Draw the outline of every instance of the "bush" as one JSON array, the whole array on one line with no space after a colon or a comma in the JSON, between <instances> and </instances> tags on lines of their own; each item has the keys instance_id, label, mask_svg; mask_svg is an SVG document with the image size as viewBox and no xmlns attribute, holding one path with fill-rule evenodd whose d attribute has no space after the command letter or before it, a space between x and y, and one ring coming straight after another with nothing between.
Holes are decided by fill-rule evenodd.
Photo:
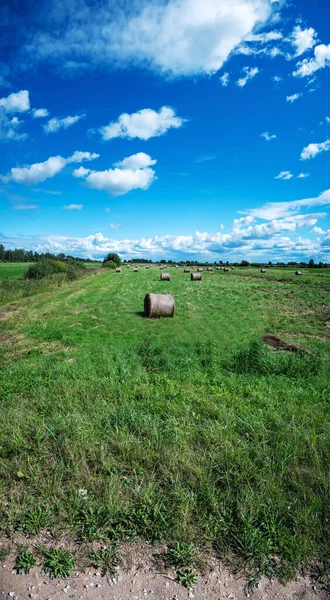
<instances>
[{"instance_id":1,"label":"bush","mask_svg":"<svg viewBox=\"0 0 330 600\"><path fill-rule=\"evenodd\" d=\"M77 263L72 262L68 263L60 261L48 259L46 259L30 265L25 275L25 279L42 279L46 277L49 277L55 274L64 274L69 281L77 279L77 271L81 266Z\"/></svg>"},{"instance_id":2,"label":"bush","mask_svg":"<svg viewBox=\"0 0 330 600\"><path fill-rule=\"evenodd\" d=\"M106 260L108 261L103 262L102 267L112 269L116 269L118 265L112 260Z\"/></svg>"},{"instance_id":3,"label":"bush","mask_svg":"<svg viewBox=\"0 0 330 600\"><path fill-rule=\"evenodd\" d=\"M103 261L103 263L105 263L111 261L115 263L116 267L119 267L121 263L121 261L120 256L116 253L108 253L108 254Z\"/></svg>"}]
</instances>

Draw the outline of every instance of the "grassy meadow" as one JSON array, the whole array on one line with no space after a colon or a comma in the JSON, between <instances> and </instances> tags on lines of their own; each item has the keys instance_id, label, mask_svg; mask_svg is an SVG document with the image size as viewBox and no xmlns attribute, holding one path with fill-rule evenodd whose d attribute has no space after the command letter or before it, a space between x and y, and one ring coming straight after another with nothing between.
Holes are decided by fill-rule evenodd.
<instances>
[{"instance_id":1,"label":"grassy meadow","mask_svg":"<svg viewBox=\"0 0 330 600\"><path fill-rule=\"evenodd\" d=\"M171 282L159 281L160 271L155 267L135 273L123 266L123 273L91 269L85 278L22 296L23 282L12 282L10 298L2 296L0 312L1 371L0 396L0 467L1 471L0 524L3 532L35 534L46 528L56 532L71 531L79 540L143 538L152 541L182 541L212 548L221 555L241 557L255 572L290 577L300 564L328 556L330 535L329 506L330 439L329 434L330 270L307 269L297 278L293 269L270 269L263 275L256 269L204 272L201 281L192 282L182 269L166 268L171 274ZM176 305L174 319L147 320L142 314L145 293L173 293ZM280 352L266 346L261 337L268 332L309 349L312 354ZM21 266L0 265L0 279L6 270L16 273Z\"/></svg>"}]
</instances>

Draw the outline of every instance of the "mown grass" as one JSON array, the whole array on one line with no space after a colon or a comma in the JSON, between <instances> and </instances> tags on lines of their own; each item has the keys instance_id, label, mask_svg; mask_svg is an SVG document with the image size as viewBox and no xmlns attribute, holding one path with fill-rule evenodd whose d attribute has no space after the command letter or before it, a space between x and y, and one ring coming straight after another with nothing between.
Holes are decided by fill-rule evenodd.
<instances>
[{"instance_id":1,"label":"mown grass","mask_svg":"<svg viewBox=\"0 0 330 600\"><path fill-rule=\"evenodd\" d=\"M127 269L121 274L100 272L52 291L9 304L3 309L0 420L4 425L0 431L1 489L1 527L4 532L22 531L33 534L44 528L70 530L81 540L117 540L138 535L149 540L212 546L221 554L239 556L255 572L290 577L301 563L326 556L329 550L329 435L330 279L313 272L301 278L279 276L271 279L245 274L216 272L203 274L203 282L193 282L180 270L173 271L171 282L160 282L157 268L133 273ZM142 315L145 292L173 292L177 308L174 319L146 320ZM264 346L261 336L268 331L312 349L312 356L277 352Z\"/></svg>"},{"instance_id":2,"label":"mown grass","mask_svg":"<svg viewBox=\"0 0 330 600\"><path fill-rule=\"evenodd\" d=\"M0 281L11 279L17 279L23 277L31 263L8 263L0 262Z\"/></svg>"}]
</instances>

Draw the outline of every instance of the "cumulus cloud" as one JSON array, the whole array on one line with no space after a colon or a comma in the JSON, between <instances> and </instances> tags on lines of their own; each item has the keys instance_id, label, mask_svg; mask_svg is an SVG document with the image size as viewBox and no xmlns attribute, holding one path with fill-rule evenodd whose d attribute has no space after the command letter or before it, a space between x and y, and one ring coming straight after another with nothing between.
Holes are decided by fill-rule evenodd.
<instances>
[{"instance_id":1,"label":"cumulus cloud","mask_svg":"<svg viewBox=\"0 0 330 600\"><path fill-rule=\"evenodd\" d=\"M295 56L299 56L315 46L317 37L316 31L311 27L306 29L302 29L298 24L294 29L291 35L291 42L295 49Z\"/></svg>"},{"instance_id":2,"label":"cumulus cloud","mask_svg":"<svg viewBox=\"0 0 330 600\"><path fill-rule=\"evenodd\" d=\"M146 153L140 152L125 158L121 161L114 163L114 168L102 171L84 170L89 172L85 172L78 169L72 174L76 177L85 178L85 185L95 189L107 191L111 196L116 196L123 195L134 189L140 189L147 190L156 178L155 172L151 167L158 162Z\"/></svg>"},{"instance_id":3,"label":"cumulus cloud","mask_svg":"<svg viewBox=\"0 0 330 600\"><path fill-rule=\"evenodd\" d=\"M129 3L125 5L125 11L111 11L106 0L99 0L97 12L92 5L82 0L79 4L67 2L63 8L49 13L50 25L48 31L38 30L24 50L31 60L51 61L55 64L59 62L68 68L90 65L115 66L141 65L159 73L172 76L191 76L212 74L218 71L236 47L248 36L267 23L281 6L269 0L223 0L219 2L212 0L176 0Z\"/></svg>"},{"instance_id":4,"label":"cumulus cloud","mask_svg":"<svg viewBox=\"0 0 330 600\"><path fill-rule=\"evenodd\" d=\"M44 108L39 108L41 109L33 109L32 111L32 115L34 119L41 118L45 118L49 116L49 112L48 110Z\"/></svg>"},{"instance_id":5,"label":"cumulus cloud","mask_svg":"<svg viewBox=\"0 0 330 600\"><path fill-rule=\"evenodd\" d=\"M236 84L240 87L244 87L247 83L249 81L255 77L259 72L259 70L257 67L251 68L253 67L245 67L241 70L244 74L244 76L243 77L237 80Z\"/></svg>"},{"instance_id":6,"label":"cumulus cloud","mask_svg":"<svg viewBox=\"0 0 330 600\"><path fill-rule=\"evenodd\" d=\"M0 99L0 140L5 141L23 140L27 137L27 133L21 133L20 128L23 123L17 116L12 116L12 113L24 113L30 109L29 92L26 90L21 90L20 92L14 93Z\"/></svg>"},{"instance_id":7,"label":"cumulus cloud","mask_svg":"<svg viewBox=\"0 0 330 600\"><path fill-rule=\"evenodd\" d=\"M265 139L266 141L270 141L277 138L276 134L271 134L268 132L263 132L261 135L261 137Z\"/></svg>"},{"instance_id":8,"label":"cumulus cloud","mask_svg":"<svg viewBox=\"0 0 330 600\"><path fill-rule=\"evenodd\" d=\"M292 216L292 214L301 212L301 208L330 205L330 188L316 197L298 200L283 202L270 202L258 208L249 209L244 212L251 216L265 220L272 220ZM325 216L324 214L318 216Z\"/></svg>"},{"instance_id":9,"label":"cumulus cloud","mask_svg":"<svg viewBox=\"0 0 330 600\"><path fill-rule=\"evenodd\" d=\"M286 97L286 102L288 102L292 103L302 96L302 93L295 93L295 94L287 96Z\"/></svg>"},{"instance_id":10,"label":"cumulus cloud","mask_svg":"<svg viewBox=\"0 0 330 600\"><path fill-rule=\"evenodd\" d=\"M299 179L301 179L309 177L311 175L308 173L303 173L303 172L297 175L298 180Z\"/></svg>"},{"instance_id":11,"label":"cumulus cloud","mask_svg":"<svg viewBox=\"0 0 330 600\"><path fill-rule=\"evenodd\" d=\"M99 157L99 155L95 153L84 152L76 151L72 156L65 158L60 155L48 158L47 160L41 163L36 163L29 166L21 167L13 167L8 174L4 176L0 176L0 180L6 183L12 181L24 185L34 185L54 176L63 170L66 165L73 163L78 163L85 160L90 161Z\"/></svg>"},{"instance_id":12,"label":"cumulus cloud","mask_svg":"<svg viewBox=\"0 0 330 600\"><path fill-rule=\"evenodd\" d=\"M103 140L108 140L120 137L131 139L135 138L147 140L153 137L158 137L164 134L171 128L180 128L186 120L180 117L176 116L175 110L167 106L163 106L158 112L149 108L141 110L135 113L130 114L124 113L120 115L117 121L110 122L110 124L99 129Z\"/></svg>"},{"instance_id":13,"label":"cumulus cloud","mask_svg":"<svg viewBox=\"0 0 330 600\"><path fill-rule=\"evenodd\" d=\"M74 170L72 174L74 177L78 178L82 178L86 176L90 173L90 169L86 169L85 167L81 166L79 168L75 169Z\"/></svg>"},{"instance_id":14,"label":"cumulus cloud","mask_svg":"<svg viewBox=\"0 0 330 600\"><path fill-rule=\"evenodd\" d=\"M50 119L43 127L46 133L54 133L62 129L66 129L74 124L87 115L84 114L79 116L77 115L73 116L69 116L61 119L55 118Z\"/></svg>"},{"instance_id":15,"label":"cumulus cloud","mask_svg":"<svg viewBox=\"0 0 330 600\"><path fill-rule=\"evenodd\" d=\"M83 204L71 204L63 207L66 210L82 210L83 206Z\"/></svg>"},{"instance_id":16,"label":"cumulus cloud","mask_svg":"<svg viewBox=\"0 0 330 600\"><path fill-rule=\"evenodd\" d=\"M221 76L219 78L221 83L223 87L227 87L229 82L230 77L228 71Z\"/></svg>"},{"instance_id":17,"label":"cumulus cloud","mask_svg":"<svg viewBox=\"0 0 330 600\"><path fill-rule=\"evenodd\" d=\"M281 171L276 177L275 175L275 179L289 180L293 178L295 176L289 171Z\"/></svg>"},{"instance_id":18,"label":"cumulus cloud","mask_svg":"<svg viewBox=\"0 0 330 600\"><path fill-rule=\"evenodd\" d=\"M301 160L307 160L313 158L318 154L325 151L329 151L330 149L330 138L325 141L320 143L311 143L302 150L301 157L300 155Z\"/></svg>"},{"instance_id":19,"label":"cumulus cloud","mask_svg":"<svg viewBox=\"0 0 330 600\"><path fill-rule=\"evenodd\" d=\"M0 107L7 113L27 112L30 108L29 92L26 90L22 90L19 92L10 94L9 96L0 99Z\"/></svg>"},{"instance_id":20,"label":"cumulus cloud","mask_svg":"<svg viewBox=\"0 0 330 600\"><path fill-rule=\"evenodd\" d=\"M314 58L310 59L305 59L297 63L297 70L293 72L293 75L297 77L308 77L312 75L319 70L325 67L330 66L330 44L327 45L321 44L314 47Z\"/></svg>"}]
</instances>

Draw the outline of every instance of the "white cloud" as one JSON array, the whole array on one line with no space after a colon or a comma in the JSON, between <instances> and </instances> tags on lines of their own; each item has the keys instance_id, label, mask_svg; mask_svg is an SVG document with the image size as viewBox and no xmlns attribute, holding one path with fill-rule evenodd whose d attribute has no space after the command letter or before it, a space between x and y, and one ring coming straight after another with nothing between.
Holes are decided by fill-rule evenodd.
<instances>
[{"instance_id":1,"label":"white cloud","mask_svg":"<svg viewBox=\"0 0 330 600\"><path fill-rule=\"evenodd\" d=\"M297 178L301 179L309 177L311 175L308 173L303 173L303 172L299 174L298 173Z\"/></svg>"},{"instance_id":2,"label":"white cloud","mask_svg":"<svg viewBox=\"0 0 330 600\"><path fill-rule=\"evenodd\" d=\"M53 14L52 28L47 32L39 31L25 48L31 60L51 61L56 64L69 68L89 65L116 66L142 65L162 74L174 76L191 76L212 74L218 71L233 51L247 36L267 23L280 6L270 0L203 0L172 0L125 4L125 11L110 11L108 1L100 0L96 11L88 2L66 4L64 9Z\"/></svg>"},{"instance_id":3,"label":"white cloud","mask_svg":"<svg viewBox=\"0 0 330 600\"><path fill-rule=\"evenodd\" d=\"M242 70L243 73L245 73L245 76L239 79L236 83L239 87L244 87L247 83L249 81L252 79L259 73L259 69L257 67L251 68L253 67L244 67Z\"/></svg>"},{"instance_id":4,"label":"white cloud","mask_svg":"<svg viewBox=\"0 0 330 600\"><path fill-rule=\"evenodd\" d=\"M34 204L16 204L18 205L14 205L13 208L15 210L34 210L39 208L39 206Z\"/></svg>"},{"instance_id":5,"label":"white cloud","mask_svg":"<svg viewBox=\"0 0 330 600\"><path fill-rule=\"evenodd\" d=\"M308 77L312 75L320 69L330 65L330 44L326 45L322 44L318 45L314 48L314 58L310 59L305 59L297 63L297 70L293 74L294 76L299 77Z\"/></svg>"},{"instance_id":6,"label":"white cloud","mask_svg":"<svg viewBox=\"0 0 330 600\"><path fill-rule=\"evenodd\" d=\"M269 132L264 132L261 134L261 138L262 136L266 141L270 141L277 138L276 134L269 134Z\"/></svg>"},{"instance_id":7,"label":"white cloud","mask_svg":"<svg viewBox=\"0 0 330 600\"><path fill-rule=\"evenodd\" d=\"M18 141L23 140L27 138L27 133L20 133L20 128L24 121L18 119L16 116L11 118L0 108L0 140L7 141Z\"/></svg>"},{"instance_id":8,"label":"white cloud","mask_svg":"<svg viewBox=\"0 0 330 600\"><path fill-rule=\"evenodd\" d=\"M330 138L325 141L320 143L311 143L303 149L303 150L300 157L302 161L303 160L313 158L318 154L325 151L329 151L330 149Z\"/></svg>"},{"instance_id":9,"label":"white cloud","mask_svg":"<svg viewBox=\"0 0 330 600\"><path fill-rule=\"evenodd\" d=\"M218 155L214 154L210 154L206 153L197 157L194 162L197 163L199 163L211 161L216 159Z\"/></svg>"},{"instance_id":10,"label":"white cloud","mask_svg":"<svg viewBox=\"0 0 330 600\"><path fill-rule=\"evenodd\" d=\"M326 123L329 124L330 124L330 117L326 116L325 119Z\"/></svg>"},{"instance_id":11,"label":"white cloud","mask_svg":"<svg viewBox=\"0 0 330 600\"><path fill-rule=\"evenodd\" d=\"M21 167L13 167L6 176L0 176L0 179L5 183L12 181L24 185L34 185L54 176L63 170L66 165L73 163L78 163L84 160L90 161L99 157L99 155L95 153L83 152L76 151L71 157L64 158L60 155L48 158L47 160L41 163L36 163L29 166Z\"/></svg>"},{"instance_id":12,"label":"white cloud","mask_svg":"<svg viewBox=\"0 0 330 600\"><path fill-rule=\"evenodd\" d=\"M219 78L222 85L222 86L227 87L229 82L230 77L228 72L226 72L220 77Z\"/></svg>"},{"instance_id":13,"label":"white cloud","mask_svg":"<svg viewBox=\"0 0 330 600\"><path fill-rule=\"evenodd\" d=\"M74 170L72 174L74 177L78 178L82 178L86 176L90 173L90 169L86 169L85 167L81 166L79 168L75 169Z\"/></svg>"},{"instance_id":14,"label":"white cloud","mask_svg":"<svg viewBox=\"0 0 330 600\"><path fill-rule=\"evenodd\" d=\"M316 197L304 199L284 202L270 202L258 208L250 209L244 212L248 214L248 215L265 220L277 219L291 216L295 213L299 213L302 208L307 207L330 205L330 188Z\"/></svg>"},{"instance_id":15,"label":"white cloud","mask_svg":"<svg viewBox=\"0 0 330 600\"><path fill-rule=\"evenodd\" d=\"M89 187L107 192L112 196L116 196L123 195L135 189L140 189L147 190L156 178L155 172L151 167L158 162L145 153L141 152L127 157L121 161L114 163L114 168L102 171L98 171L88 170L88 174L80 171L78 177L85 177L85 184ZM77 177L77 170L73 175Z\"/></svg>"},{"instance_id":16,"label":"white cloud","mask_svg":"<svg viewBox=\"0 0 330 600\"><path fill-rule=\"evenodd\" d=\"M113 229L118 229L122 227L122 225L121 224L111 223L110 224L110 228Z\"/></svg>"},{"instance_id":17,"label":"white cloud","mask_svg":"<svg viewBox=\"0 0 330 600\"><path fill-rule=\"evenodd\" d=\"M276 177L275 175L275 179L289 180L290 179L294 177L294 175L289 171L281 171Z\"/></svg>"},{"instance_id":18,"label":"white cloud","mask_svg":"<svg viewBox=\"0 0 330 600\"><path fill-rule=\"evenodd\" d=\"M171 128L180 128L186 120L176 115L175 110L168 106L164 106L157 112L149 108L141 110L135 113L129 114L125 113L121 114L117 121L115 121L106 126L100 128L99 130L104 140L108 140L119 137L131 139L136 138L146 140L163 135Z\"/></svg>"},{"instance_id":19,"label":"white cloud","mask_svg":"<svg viewBox=\"0 0 330 600\"><path fill-rule=\"evenodd\" d=\"M17 112L25 112L30 109L29 92L26 90L22 90L19 92L10 94L8 97L4 97L0 99L0 106L6 113Z\"/></svg>"},{"instance_id":20,"label":"white cloud","mask_svg":"<svg viewBox=\"0 0 330 600\"><path fill-rule=\"evenodd\" d=\"M327 231L325 231L320 227L314 227L312 231L312 233L319 235L323 235L327 233Z\"/></svg>"},{"instance_id":21,"label":"white cloud","mask_svg":"<svg viewBox=\"0 0 330 600\"><path fill-rule=\"evenodd\" d=\"M33 109L32 111L32 115L34 119L39 118L45 118L49 116L49 112L48 110L44 108L39 108L41 109Z\"/></svg>"},{"instance_id":22,"label":"white cloud","mask_svg":"<svg viewBox=\"0 0 330 600\"><path fill-rule=\"evenodd\" d=\"M277 83L281 81L282 81L283 78L281 76L275 75L276 76L272 76L274 77L272 78L275 83Z\"/></svg>"},{"instance_id":23,"label":"white cloud","mask_svg":"<svg viewBox=\"0 0 330 600\"><path fill-rule=\"evenodd\" d=\"M288 102L292 103L302 96L302 93L295 93L295 94L288 96L286 96L286 102Z\"/></svg>"},{"instance_id":24,"label":"white cloud","mask_svg":"<svg viewBox=\"0 0 330 600\"><path fill-rule=\"evenodd\" d=\"M66 210L82 210L83 206L83 204L72 204L62 207Z\"/></svg>"},{"instance_id":25,"label":"white cloud","mask_svg":"<svg viewBox=\"0 0 330 600\"><path fill-rule=\"evenodd\" d=\"M314 47L316 43L317 36L316 32L312 27L303 30L298 24L294 29L291 35L291 41L295 49L295 56L299 56L308 50Z\"/></svg>"},{"instance_id":26,"label":"white cloud","mask_svg":"<svg viewBox=\"0 0 330 600\"><path fill-rule=\"evenodd\" d=\"M73 116L69 116L62 119L54 118L50 119L43 127L46 133L54 133L61 129L66 129L74 124L87 115L84 114L79 116L77 115Z\"/></svg>"},{"instance_id":27,"label":"white cloud","mask_svg":"<svg viewBox=\"0 0 330 600\"><path fill-rule=\"evenodd\" d=\"M278 31L270 31L270 32L255 34L249 34L245 39L245 41L250 42L258 42L262 44L268 43L268 42L282 39L283 37L282 33Z\"/></svg>"}]
</instances>

